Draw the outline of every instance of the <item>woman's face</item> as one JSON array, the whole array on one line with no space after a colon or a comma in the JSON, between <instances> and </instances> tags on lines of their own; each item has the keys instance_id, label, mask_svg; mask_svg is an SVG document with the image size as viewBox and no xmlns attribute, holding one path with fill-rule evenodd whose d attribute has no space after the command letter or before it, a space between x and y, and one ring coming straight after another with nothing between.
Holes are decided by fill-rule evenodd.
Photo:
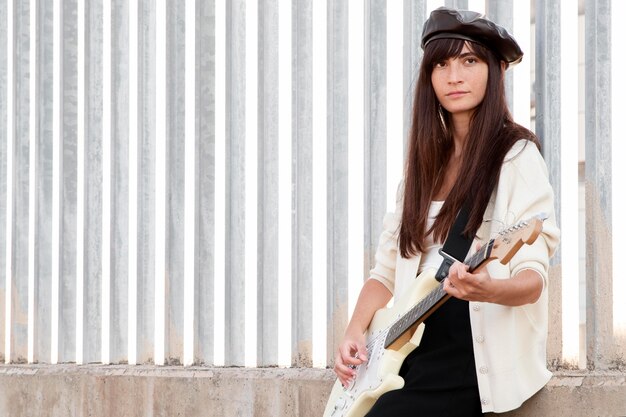
<instances>
[{"instance_id":1,"label":"woman's face","mask_svg":"<svg viewBox=\"0 0 626 417\"><path fill-rule=\"evenodd\" d=\"M488 64L482 60L470 49L466 42L459 56L449 58L443 61L435 63L431 76L432 85L439 102L450 114L457 116L464 113L471 115L473 111L482 101L485 95L488 78Z\"/></svg>"}]
</instances>

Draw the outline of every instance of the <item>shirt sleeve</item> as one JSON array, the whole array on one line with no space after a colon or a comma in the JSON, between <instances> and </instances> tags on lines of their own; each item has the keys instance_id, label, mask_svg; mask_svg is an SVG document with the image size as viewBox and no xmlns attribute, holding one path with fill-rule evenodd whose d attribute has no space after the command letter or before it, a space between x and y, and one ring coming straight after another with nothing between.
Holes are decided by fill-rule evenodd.
<instances>
[{"instance_id":1,"label":"shirt sleeve","mask_svg":"<svg viewBox=\"0 0 626 417\"><path fill-rule=\"evenodd\" d=\"M396 207L395 212L389 212L384 216L383 223L383 229L380 235L377 248L375 255L375 264L374 268L370 270L370 279L374 279L381 282L392 294L394 293L395 283L396 259L398 254L398 239L402 213L404 182L402 181L398 187L396 195Z\"/></svg>"},{"instance_id":2,"label":"shirt sleeve","mask_svg":"<svg viewBox=\"0 0 626 417\"><path fill-rule=\"evenodd\" d=\"M507 156L501 172L500 183L507 194L507 216L511 216L514 224L540 214L547 216L543 223L542 231L533 244L529 245L523 245L509 263L512 276L524 269L533 269L542 275L545 289L548 279L549 259L554 255L560 238L560 232L556 224L553 189L549 182L548 171L544 160L534 143L523 140L521 148L517 144L509 154L513 153L512 157Z\"/></svg>"}]
</instances>

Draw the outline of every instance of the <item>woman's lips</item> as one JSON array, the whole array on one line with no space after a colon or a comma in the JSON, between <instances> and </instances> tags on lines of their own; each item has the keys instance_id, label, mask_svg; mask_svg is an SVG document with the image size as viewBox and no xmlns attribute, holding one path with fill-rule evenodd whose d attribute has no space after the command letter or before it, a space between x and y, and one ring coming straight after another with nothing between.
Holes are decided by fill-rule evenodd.
<instances>
[{"instance_id":1,"label":"woman's lips","mask_svg":"<svg viewBox=\"0 0 626 417\"><path fill-rule=\"evenodd\" d=\"M468 93L467 91L453 91L451 92L446 94L447 97L456 98L456 97L460 97Z\"/></svg>"}]
</instances>

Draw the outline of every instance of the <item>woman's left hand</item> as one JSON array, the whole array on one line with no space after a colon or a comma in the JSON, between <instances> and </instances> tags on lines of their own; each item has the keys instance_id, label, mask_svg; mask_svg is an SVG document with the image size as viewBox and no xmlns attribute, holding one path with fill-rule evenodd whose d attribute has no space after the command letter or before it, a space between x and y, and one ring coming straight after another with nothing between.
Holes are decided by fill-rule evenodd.
<instances>
[{"instance_id":1,"label":"woman's left hand","mask_svg":"<svg viewBox=\"0 0 626 417\"><path fill-rule=\"evenodd\" d=\"M492 291L492 278L484 267L482 271L475 273L469 273L467 265L456 261L450 268L448 276L444 281L444 289L447 293L456 298L469 301L474 301L489 302L493 296Z\"/></svg>"},{"instance_id":2,"label":"woman's left hand","mask_svg":"<svg viewBox=\"0 0 626 417\"><path fill-rule=\"evenodd\" d=\"M469 301L487 302L510 306L519 306L536 302L542 294L543 288L543 278L538 272L532 269L523 269L517 272L512 278L504 279L495 279L491 277L485 268L475 273L469 273L468 266L456 261L450 268L448 276L444 281L443 288L447 293L456 298Z\"/></svg>"}]
</instances>

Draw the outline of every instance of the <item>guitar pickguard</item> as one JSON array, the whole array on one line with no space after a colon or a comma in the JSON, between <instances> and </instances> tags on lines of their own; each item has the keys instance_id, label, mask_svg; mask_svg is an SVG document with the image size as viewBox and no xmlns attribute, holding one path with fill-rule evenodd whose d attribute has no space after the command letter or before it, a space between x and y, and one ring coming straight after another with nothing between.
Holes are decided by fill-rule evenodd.
<instances>
[{"instance_id":1,"label":"guitar pickguard","mask_svg":"<svg viewBox=\"0 0 626 417\"><path fill-rule=\"evenodd\" d=\"M397 350L385 349L384 344L391 324L401 317L417 302L439 284L434 278L435 271L427 271L419 276L407 292L406 296L394 304L392 308L379 310L372 320L366 339L368 354L368 362L356 367L356 376L352 383L344 390L339 381L335 383L323 417L361 417L365 415L380 396L389 391L402 388L405 381L397 374L406 356L419 345L424 329L424 323L420 324L408 342Z\"/></svg>"}]
</instances>

